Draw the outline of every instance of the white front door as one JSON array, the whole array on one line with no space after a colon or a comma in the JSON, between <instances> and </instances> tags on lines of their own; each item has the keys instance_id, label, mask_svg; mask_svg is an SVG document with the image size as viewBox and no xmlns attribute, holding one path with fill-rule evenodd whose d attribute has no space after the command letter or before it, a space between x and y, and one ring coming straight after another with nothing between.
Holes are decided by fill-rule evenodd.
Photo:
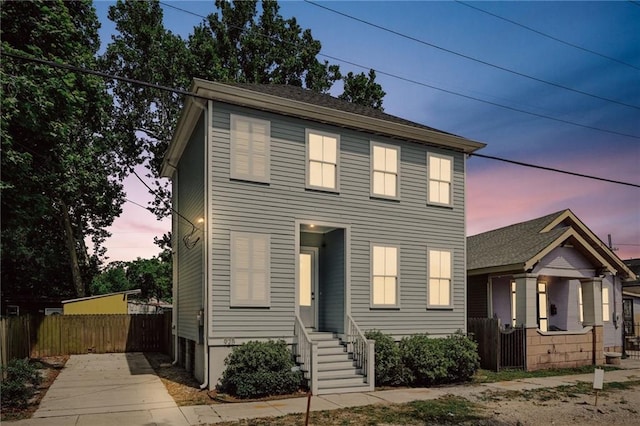
<instances>
[{"instance_id":1,"label":"white front door","mask_svg":"<svg viewBox=\"0 0 640 426\"><path fill-rule=\"evenodd\" d=\"M317 259L318 249L311 247L301 247L299 258L299 269L298 300L300 317L306 328L316 328L316 300L317 270Z\"/></svg>"}]
</instances>

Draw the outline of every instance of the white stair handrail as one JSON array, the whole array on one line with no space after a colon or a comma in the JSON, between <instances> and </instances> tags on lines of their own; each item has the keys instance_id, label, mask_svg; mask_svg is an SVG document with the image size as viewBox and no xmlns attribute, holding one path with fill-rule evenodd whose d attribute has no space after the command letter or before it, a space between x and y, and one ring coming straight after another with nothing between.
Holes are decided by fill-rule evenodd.
<instances>
[{"instance_id":1,"label":"white stair handrail","mask_svg":"<svg viewBox=\"0 0 640 426\"><path fill-rule=\"evenodd\" d=\"M313 342L306 330L306 328L298 314L296 313L294 327L294 335L295 355L301 359L303 368L309 375L310 387L312 395L317 395L318 391L318 367L317 363L318 357L318 347L317 342Z\"/></svg>"},{"instance_id":2,"label":"white stair handrail","mask_svg":"<svg viewBox=\"0 0 640 426\"><path fill-rule=\"evenodd\" d=\"M357 367L361 369L362 373L365 377L367 383L369 383L372 391L375 385L375 341L367 339L349 313L347 315L347 331L346 336L347 350L352 354Z\"/></svg>"}]
</instances>

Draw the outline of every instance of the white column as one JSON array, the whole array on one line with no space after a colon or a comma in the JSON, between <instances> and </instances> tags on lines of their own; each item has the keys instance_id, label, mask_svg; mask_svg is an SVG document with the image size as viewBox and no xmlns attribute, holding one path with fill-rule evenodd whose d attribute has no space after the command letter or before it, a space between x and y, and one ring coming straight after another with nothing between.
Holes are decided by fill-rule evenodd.
<instances>
[{"instance_id":1,"label":"white column","mask_svg":"<svg viewBox=\"0 0 640 426\"><path fill-rule=\"evenodd\" d=\"M538 276L535 274L521 274L513 276L513 279L516 283L516 322L518 326L524 324L526 328L537 328L537 307L536 303L537 299L537 280Z\"/></svg>"},{"instance_id":2,"label":"white column","mask_svg":"<svg viewBox=\"0 0 640 426\"><path fill-rule=\"evenodd\" d=\"M594 277L581 280L583 303L584 317L583 326L603 326L602 309L602 277Z\"/></svg>"}]
</instances>

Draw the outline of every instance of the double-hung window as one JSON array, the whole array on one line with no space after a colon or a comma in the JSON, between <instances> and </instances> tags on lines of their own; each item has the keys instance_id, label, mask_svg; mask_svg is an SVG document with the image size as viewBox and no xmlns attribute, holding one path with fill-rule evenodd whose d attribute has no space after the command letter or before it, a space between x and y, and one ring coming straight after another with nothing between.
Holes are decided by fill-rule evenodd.
<instances>
[{"instance_id":1,"label":"double-hung window","mask_svg":"<svg viewBox=\"0 0 640 426\"><path fill-rule=\"evenodd\" d=\"M372 272L371 303L373 307L398 307L398 246L388 246L372 244L371 249L371 268Z\"/></svg>"},{"instance_id":2,"label":"double-hung window","mask_svg":"<svg viewBox=\"0 0 640 426\"><path fill-rule=\"evenodd\" d=\"M610 309L609 288L604 286L603 285L602 292L602 311L603 321L606 322L610 321L611 318L610 313Z\"/></svg>"},{"instance_id":3,"label":"double-hung window","mask_svg":"<svg viewBox=\"0 0 640 426\"><path fill-rule=\"evenodd\" d=\"M371 141L371 196L396 199L399 198L399 171L400 147L375 142Z\"/></svg>"},{"instance_id":4,"label":"double-hung window","mask_svg":"<svg viewBox=\"0 0 640 426\"><path fill-rule=\"evenodd\" d=\"M452 275L452 252L447 250L438 250L428 249L428 307L451 307Z\"/></svg>"},{"instance_id":5,"label":"double-hung window","mask_svg":"<svg viewBox=\"0 0 640 426\"><path fill-rule=\"evenodd\" d=\"M548 309L547 305L548 303L547 284L544 282L537 282L537 293L538 297L537 301L538 313L538 328L544 332L548 331Z\"/></svg>"},{"instance_id":6,"label":"double-hung window","mask_svg":"<svg viewBox=\"0 0 640 426\"><path fill-rule=\"evenodd\" d=\"M307 177L306 182L307 188L324 190L339 192L339 149L340 139L338 135L312 130L307 130L306 135L307 169L306 167Z\"/></svg>"},{"instance_id":7,"label":"double-hung window","mask_svg":"<svg viewBox=\"0 0 640 426\"><path fill-rule=\"evenodd\" d=\"M231 126L230 163L230 174L231 178L250 181L268 183L270 176L270 121L246 117L232 114L230 118Z\"/></svg>"},{"instance_id":8,"label":"double-hung window","mask_svg":"<svg viewBox=\"0 0 640 426\"><path fill-rule=\"evenodd\" d=\"M436 204L450 206L452 203L452 173L453 161L452 157L433 154L429 153L427 156L428 172L428 202L431 204Z\"/></svg>"},{"instance_id":9,"label":"double-hung window","mask_svg":"<svg viewBox=\"0 0 640 426\"><path fill-rule=\"evenodd\" d=\"M578 299L579 319L580 323L584 323L584 312L583 295L582 286L578 284Z\"/></svg>"},{"instance_id":10,"label":"double-hung window","mask_svg":"<svg viewBox=\"0 0 640 426\"><path fill-rule=\"evenodd\" d=\"M230 232L231 254L231 306L262 307L268 307L270 303L270 236L266 234L235 232Z\"/></svg>"}]
</instances>

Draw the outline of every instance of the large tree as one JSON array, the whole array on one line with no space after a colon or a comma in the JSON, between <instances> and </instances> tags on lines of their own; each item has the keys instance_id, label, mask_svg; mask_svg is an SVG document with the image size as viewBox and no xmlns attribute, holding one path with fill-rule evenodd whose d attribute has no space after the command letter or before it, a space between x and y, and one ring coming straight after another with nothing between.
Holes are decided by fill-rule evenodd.
<instances>
[{"instance_id":1,"label":"large tree","mask_svg":"<svg viewBox=\"0 0 640 426\"><path fill-rule=\"evenodd\" d=\"M96 69L96 57L99 45L97 16L90 1L38 1L26 2L3 2L1 10L1 40L3 53L1 69L2 135L2 278L4 294L84 296L87 282L97 270L102 243L108 235L106 229L121 212L123 193L119 178L123 176L129 154L123 149L119 139L111 137L110 120L113 103L102 78L30 61L31 57ZM90 256L85 243L88 238L94 242L94 253Z\"/></svg>"},{"instance_id":2,"label":"large tree","mask_svg":"<svg viewBox=\"0 0 640 426\"><path fill-rule=\"evenodd\" d=\"M235 1L215 0L215 11L194 28L192 32L185 40L165 29L163 22L163 12L158 1L119 1L109 9L109 18L115 22L117 31L102 58L103 69L111 73L151 83L186 90L194 77L216 81L295 85L319 92L327 92L335 82L342 78L339 67L318 59L322 44L313 38L310 30L301 28L294 17L286 19L280 15L278 2L264 0L259 8L257 0ZM116 100L116 116L119 124L118 129L122 137L134 141L144 154L139 160L150 165L150 177L155 178L156 190L155 210L159 217L169 213L167 184L157 180L157 174L174 129L184 98L177 94L122 81L113 81L111 86ZM375 73L354 75L350 72L345 82L345 99L380 109L385 92L375 80Z\"/></svg>"}]
</instances>

